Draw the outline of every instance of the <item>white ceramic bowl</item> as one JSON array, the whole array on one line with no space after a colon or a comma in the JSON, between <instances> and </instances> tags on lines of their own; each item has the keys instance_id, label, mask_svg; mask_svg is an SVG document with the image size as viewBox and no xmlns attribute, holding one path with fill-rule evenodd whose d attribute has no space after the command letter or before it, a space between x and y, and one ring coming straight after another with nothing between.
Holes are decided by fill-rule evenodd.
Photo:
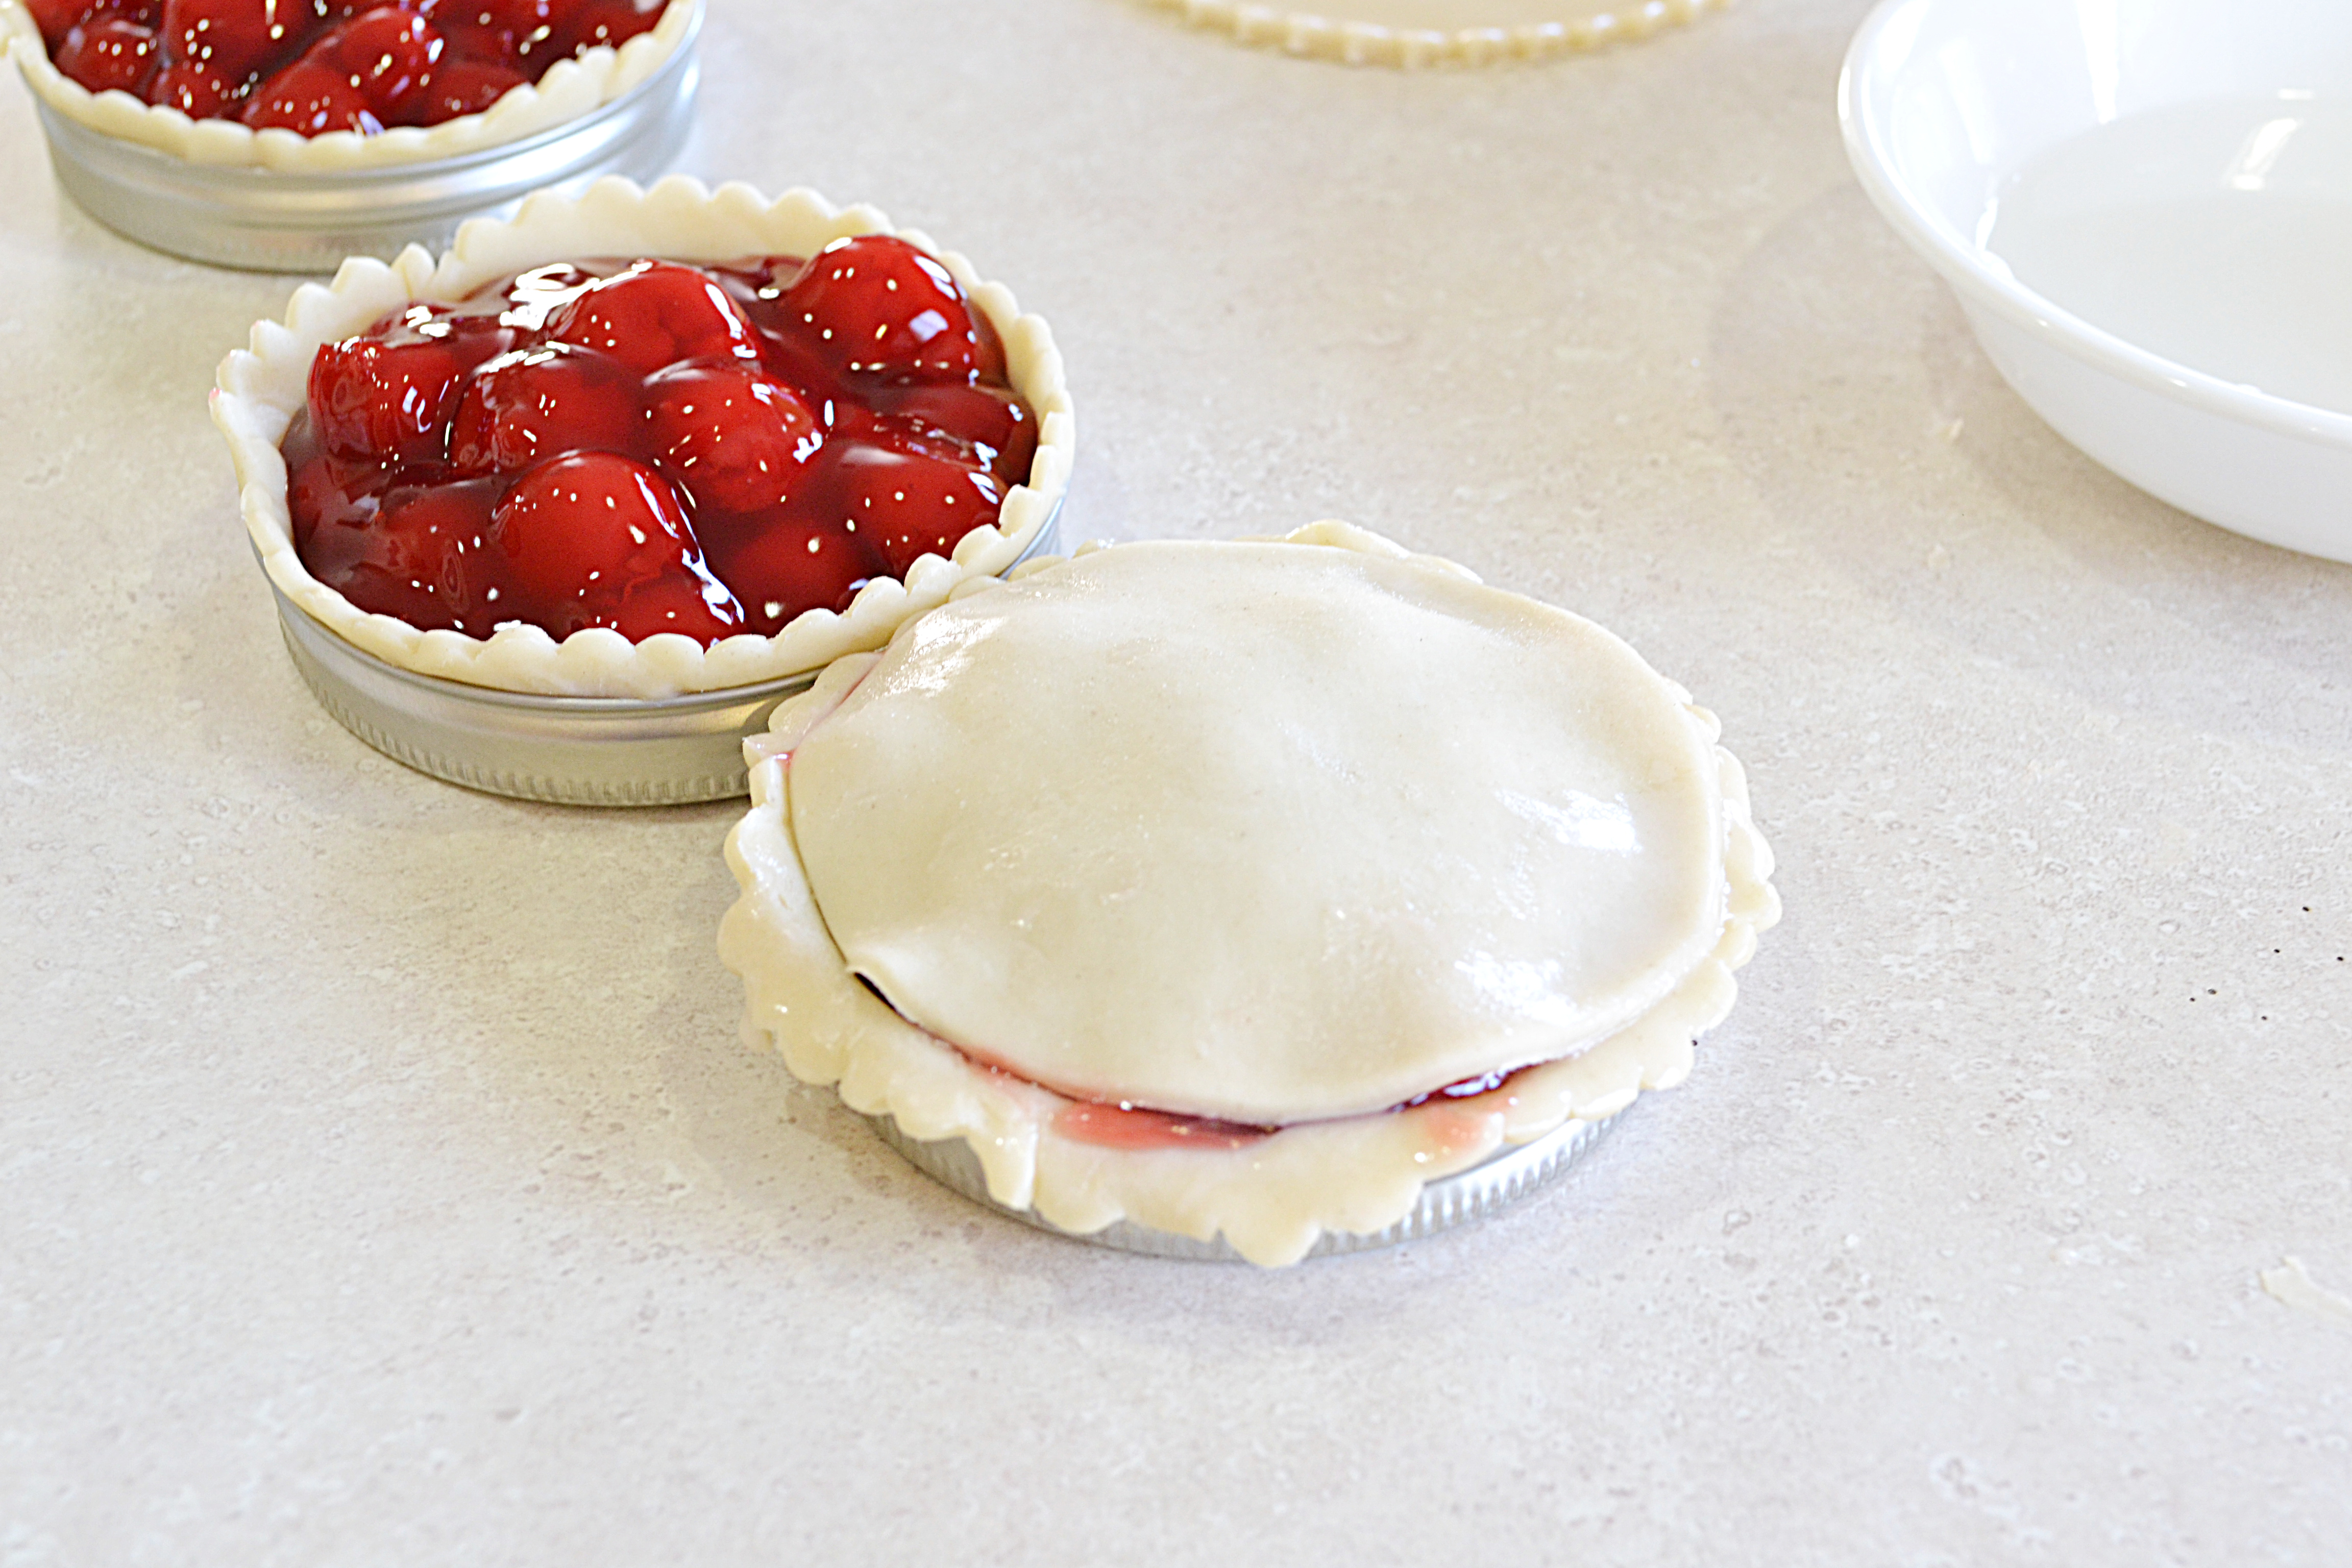
<instances>
[{"instance_id":1,"label":"white ceramic bowl","mask_svg":"<svg viewBox=\"0 0 2352 1568\"><path fill-rule=\"evenodd\" d=\"M2352 4L2343 0L1885 0L1853 39L1840 86L1840 110L1849 153L1864 188L1887 219L1952 285L1980 343L2007 381L2060 434L2125 479L2190 513L2261 541L2352 562Z\"/></svg>"}]
</instances>

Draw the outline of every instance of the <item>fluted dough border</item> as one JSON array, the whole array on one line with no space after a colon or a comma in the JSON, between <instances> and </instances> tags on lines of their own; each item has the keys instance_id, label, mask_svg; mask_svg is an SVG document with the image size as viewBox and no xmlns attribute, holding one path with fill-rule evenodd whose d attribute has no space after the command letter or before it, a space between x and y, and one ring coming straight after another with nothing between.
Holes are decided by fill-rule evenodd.
<instances>
[{"instance_id":1,"label":"fluted dough border","mask_svg":"<svg viewBox=\"0 0 2352 1568\"><path fill-rule=\"evenodd\" d=\"M1075 1142L1051 1126L1064 1096L975 1063L896 1014L854 977L823 922L791 832L787 758L798 741L833 711L881 656L869 652L835 663L809 692L779 707L768 733L746 742L752 807L727 838L726 857L741 891L721 923L718 952L746 985L742 1036L751 1047L774 1046L799 1079L835 1089L852 1110L892 1117L908 1136L925 1142L961 1137L977 1153L992 1199L1082 1236L1123 1219L1206 1242L1220 1234L1250 1262L1275 1267L1301 1259L1325 1230L1378 1233L1411 1213L1424 1185L1555 1131L1570 1119L1601 1121L1626 1109L1642 1091L1676 1086L1692 1068L1695 1040L1727 1016L1737 993L1733 975L1780 913L1769 850L1754 826L1743 770L1716 745L1724 829L1725 921L1717 945L1647 1015L1580 1055L1524 1070L1494 1091L1402 1110L1292 1126L1242 1149L1117 1150ZM1349 525L1323 522L1284 537L1302 546L1356 549L1473 575ZM1689 721L1713 745L1721 729L1713 715L1685 701ZM973 582L956 596L997 585Z\"/></svg>"},{"instance_id":2,"label":"fluted dough border","mask_svg":"<svg viewBox=\"0 0 2352 1568\"><path fill-rule=\"evenodd\" d=\"M773 200L740 183L711 189L677 175L646 189L614 176L574 198L546 192L529 198L514 219L469 221L439 262L414 245L391 262L349 259L330 285L304 284L294 292L282 322L257 322L248 345L223 360L210 407L236 462L243 521L270 580L310 616L365 652L413 672L505 690L551 695L656 699L750 685L816 668L847 653L882 646L904 620L940 603L962 580L1004 572L1036 537L1060 501L1075 455L1076 427L1060 355L1043 320L1021 313L1010 289L978 277L967 259L864 205L839 209L809 190L793 190ZM769 254L813 255L839 237L893 233L942 261L1003 340L1011 384L1039 419L1039 444L1028 481L1006 493L998 524L979 527L961 540L950 560L924 556L903 581L875 579L842 615L813 608L772 637L737 636L706 647L684 635L660 634L635 644L611 629L583 629L560 643L540 627L509 623L486 640L364 612L310 574L294 548L280 440L305 398L310 364L319 346L352 335L414 300L456 300L503 275L555 260L619 255L715 263Z\"/></svg>"},{"instance_id":3,"label":"fluted dough border","mask_svg":"<svg viewBox=\"0 0 2352 1568\"><path fill-rule=\"evenodd\" d=\"M1731 0L1637 0L1574 20L1479 27L1408 28L1234 0L1143 0L1158 9L1174 12L1193 26L1226 33L1238 42L1346 64L1411 68L1443 65L1479 65L1587 52L1648 37L1665 27L1687 24L1706 11L1727 8Z\"/></svg>"},{"instance_id":4,"label":"fluted dough border","mask_svg":"<svg viewBox=\"0 0 2352 1568\"><path fill-rule=\"evenodd\" d=\"M484 111L426 127L397 127L372 136L342 131L308 138L281 128L256 132L232 120L193 120L177 110L149 104L121 89L94 94L54 67L37 26L18 0L0 0L0 53L13 56L28 87L57 112L103 134L206 167L245 167L314 174L359 173L455 158L528 138L588 114L654 76L698 26L705 0L671 0L657 26L616 47L604 45L551 65L537 80L514 87Z\"/></svg>"}]
</instances>

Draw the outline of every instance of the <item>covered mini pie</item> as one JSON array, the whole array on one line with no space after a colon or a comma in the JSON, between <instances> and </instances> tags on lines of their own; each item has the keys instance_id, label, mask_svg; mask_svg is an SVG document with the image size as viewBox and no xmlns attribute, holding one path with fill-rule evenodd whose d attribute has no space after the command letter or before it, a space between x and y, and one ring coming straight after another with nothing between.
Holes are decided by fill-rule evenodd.
<instances>
[{"instance_id":1,"label":"covered mini pie","mask_svg":"<svg viewBox=\"0 0 2352 1568\"><path fill-rule=\"evenodd\" d=\"M1125 1220L1278 1264L1300 1258L1325 1231L1379 1232L1411 1212L1424 1185L1684 1078L1696 1037L1724 1018L1756 935L1779 915L1739 766L1716 744L1717 723L1602 628L1345 525L1322 523L1276 542L1129 543L964 589L874 653L841 659L750 744L753 807L728 841L741 895L721 927L720 954L746 983L746 1038L776 1043L793 1072L919 1141L967 1140L997 1202L1080 1235Z\"/></svg>"},{"instance_id":2,"label":"covered mini pie","mask_svg":"<svg viewBox=\"0 0 2352 1568\"><path fill-rule=\"evenodd\" d=\"M703 0L385 0L373 6L313 0L0 0L0 53L12 53L30 88L52 111L95 132L205 168L254 168L304 174L347 174L457 158L525 140L589 114L653 77L694 34Z\"/></svg>"}]
</instances>

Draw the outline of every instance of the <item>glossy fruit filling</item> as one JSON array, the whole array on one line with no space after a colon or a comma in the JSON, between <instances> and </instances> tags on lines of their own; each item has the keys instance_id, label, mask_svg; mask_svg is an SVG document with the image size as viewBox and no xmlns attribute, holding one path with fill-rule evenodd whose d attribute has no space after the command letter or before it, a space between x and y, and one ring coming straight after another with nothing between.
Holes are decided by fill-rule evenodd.
<instances>
[{"instance_id":1,"label":"glossy fruit filling","mask_svg":"<svg viewBox=\"0 0 2352 1568\"><path fill-rule=\"evenodd\" d=\"M121 90L196 119L235 119L255 129L283 128L308 137L341 130L373 134L392 127L432 125L486 110L508 90L541 76L551 63L601 45L617 45L657 25L665 0L25 0L59 71L93 92Z\"/></svg>"},{"instance_id":2,"label":"glossy fruit filling","mask_svg":"<svg viewBox=\"0 0 2352 1568\"><path fill-rule=\"evenodd\" d=\"M635 639L674 631L708 644L736 634L772 635L806 610L842 608L870 578L903 575L924 554L948 555L972 529L996 521L1003 494L1029 475L1036 421L1010 388L1001 343L943 265L904 241L879 236L839 240L812 259L776 257L709 268L646 260L551 264L489 285L460 304L416 304L316 354L307 397L284 442L294 543L310 573L364 610L484 638L507 622L535 624L558 638L604 626Z\"/></svg>"}]
</instances>

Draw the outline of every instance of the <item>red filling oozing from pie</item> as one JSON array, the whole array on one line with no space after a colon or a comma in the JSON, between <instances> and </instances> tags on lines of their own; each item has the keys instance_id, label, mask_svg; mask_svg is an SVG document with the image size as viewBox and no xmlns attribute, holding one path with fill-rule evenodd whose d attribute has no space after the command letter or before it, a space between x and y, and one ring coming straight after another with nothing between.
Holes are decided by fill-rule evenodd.
<instances>
[{"instance_id":1,"label":"red filling oozing from pie","mask_svg":"<svg viewBox=\"0 0 2352 1568\"><path fill-rule=\"evenodd\" d=\"M373 134L393 127L432 125L486 110L509 89L539 78L551 64L602 45L618 45L656 26L664 10L659 0L25 0L59 71L93 92L121 90L196 119L234 119L257 130L280 127L308 137L341 130Z\"/></svg>"},{"instance_id":2,"label":"red filling oozing from pie","mask_svg":"<svg viewBox=\"0 0 2352 1568\"><path fill-rule=\"evenodd\" d=\"M1186 1148L1237 1149L1265 1139L1280 1129L1186 1116L1126 1105L1074 1100L1055 1112L1052 1121L1053 1130L1076 1142L1104 1147L1129 1150Z\"/></svg>"},{"instance_id":3,"label":"red filling oozing from pie","mask_svg":"<svg viewBox=\"0 0 2352 1568\"><path fill-rule=\"evenodd\" d=\"M647 260L548 265L489 285L458 305L416 304L320 352L284 447L294 541L307 569L363 610L482 637L507 622L536 624L559 639L592 626L635 638L673 631L709 644L740 632L772 636L809 608L841 609L873 577L903 576L922 554L948 555L972 529L997 521L1003 494L1028 476L1036 444L1036 421L1009 386L1002 343L943 265L904 241L876 235L838 241L810 260L778 256L709 268Z\"/></svg>"},{"instance_id":4,"label":"red filling oozing from pie","mask_svg":"<svg viewBox=\"0 0 2352 1568\"><path fill-rule=\"evenodd\" d=\"M907 1017L871 980L861 974L856 978L885 1005L943 1047L992 1075L1046 1089L1066 1100L1051 1119L1052 1130L1074 1142L1112 1149L1141 1151L1183 1148L1234 1150L1259 1142L1284 1130L1281 1126L1242 1123L1210 1117L1171 1112L1123 1102L1097 1101L1041 1083L982 1053L946 1040ZM1523 1067L1456 1081L1371 1114L1399 1114L1435 1101L1467 1100L1499 1089L1530 1068Z\"/></svg>"},{"instance_id":5,"label":"red filling oozing from pie","mask_svg":"<svg viewBox=\"0 0 2352 1568\"><path fill-rule=\"evenodd\" d=\"M1280 1127L1237 1123L1209 1118L1181 1115L1122 1103L1113 1104L1074 1099L1053 1117L1053 1130L1076 1142L1110 1148L1135 1150L1179 1148L1242 1148L1273 1135ZM1436 1100L1468 1099L1502 1087L1526 1068L1466 1079L1422 1094L1377 1114L1401 1113Z\"/></svg>"}]
</instances>

